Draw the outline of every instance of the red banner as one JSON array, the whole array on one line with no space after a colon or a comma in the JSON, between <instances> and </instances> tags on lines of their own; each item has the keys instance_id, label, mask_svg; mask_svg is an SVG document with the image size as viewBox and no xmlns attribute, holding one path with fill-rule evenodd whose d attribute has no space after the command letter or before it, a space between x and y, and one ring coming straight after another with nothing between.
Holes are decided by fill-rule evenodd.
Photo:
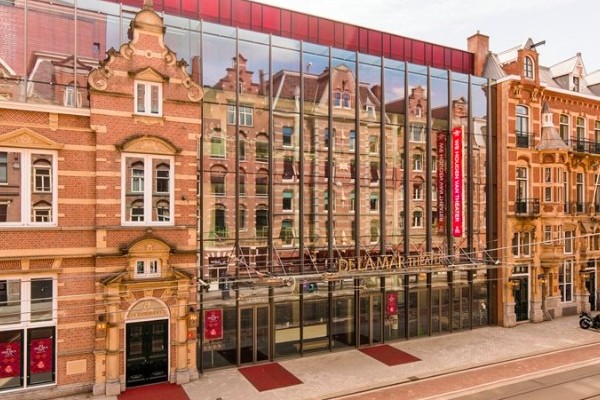
<instances>
[{"instance_id":1,"label":"red banner","mask_svg":"<svg viewBox=\"0 0 600 400\"><path fill-rule=\"evenodd\" d=\"M204 336L205 340L209 340L222 339L223 335L222 309L212 309L208 310L204 310Z\"/></svg>"},{"instance_id":2,"label":"red banner","mask_svg":"<svg viewBox=\"0 0 600 400\"><path fill-rule=\"evenodd\" d=\"M41 339L32 339L29 346L29 360L30 372L31 374L52 372L53 368L53 347L52 338L45 338Z\"/></svg>"},{"instance_id":3,"label":"red banner","mask_svg":"<svg viewBox=\"0 0 600 400\"><path fill-rule=\"evenodd\" d=\"M437 134L436 146L437 164L436 186L437 190L437 228L439 234L444 234L445 230L446 212L446 178L447 174L446 167L446 133L440 130Z\"/></svg>"},{"instance_id":4,"label":"red banner","mask_svg":"<svg viewBox=\"0 0 600 400\"><path fill-rule=\"evenodd\" d=\"M452 131L452 213L452 229L454 237L459 237L463 235L463 163L462 140L462 127L455 127Z\"/></svg>"},{"instance_id":5,"label":"red banner","mask_svg":"<svg viewBox=\"0 0 600 400\"><path fill-rule=\"evenodd\" d=\"M386 296L386 315L390 316L391 315L396 315L398 310L397 305L398 298L398 294L395 292L391 292L393 293L388 293Z\"/></svg>"},{"instance_id":6,"label":"red banner","mask_svg":"<svg viewBox=\"0 0 600 400\"><path fill-rule=\"evenodd\" d=\"M17 377L21 375L21 342L10 342L8 343L0 343L0 378L6 378Z\"/></svg>"}]
</instances>

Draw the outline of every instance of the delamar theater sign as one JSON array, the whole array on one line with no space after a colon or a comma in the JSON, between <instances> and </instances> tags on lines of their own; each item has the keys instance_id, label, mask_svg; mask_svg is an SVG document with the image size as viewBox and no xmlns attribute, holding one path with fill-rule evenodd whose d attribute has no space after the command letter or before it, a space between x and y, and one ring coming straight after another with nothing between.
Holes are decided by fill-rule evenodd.
<instances>
[{"instance_id":1,"label":"delamar theater sign","mask_svg":"<svg viewBox=\"0 0 600 400\"><path fill-rule=\"evenodd\" d=\"M357 258L339 258L333 261L339 272L362 271L386 271L399 270L422 267L448 266L449 257L445 255L426 255L407 257L399 255L385 255L373 257L367 255Z\"/></svg>"}]
</instances>

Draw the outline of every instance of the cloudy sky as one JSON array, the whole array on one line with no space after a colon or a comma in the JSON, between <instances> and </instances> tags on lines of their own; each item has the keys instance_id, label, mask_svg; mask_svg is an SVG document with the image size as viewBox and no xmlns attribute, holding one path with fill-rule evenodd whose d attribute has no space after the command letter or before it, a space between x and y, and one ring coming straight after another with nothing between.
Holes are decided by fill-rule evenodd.
<instances>
[{"instance_id":1,"label":"cloudy sky","mask_svg":"<svg viewBox=\"0 0 600 400\"><path fill-rule=\"evenodd\" d=\"M581 52L587 73L600 69L600 0L594 0L254 0L263 3L355 24L455 48L466 50L466 38L478 31L489 36L491 51L498 52L523 44L529 37L535 42L545 40L546 44L538 48L541 65L550 66L574 56L577 52Z\"/></svg>"}]
</instances>

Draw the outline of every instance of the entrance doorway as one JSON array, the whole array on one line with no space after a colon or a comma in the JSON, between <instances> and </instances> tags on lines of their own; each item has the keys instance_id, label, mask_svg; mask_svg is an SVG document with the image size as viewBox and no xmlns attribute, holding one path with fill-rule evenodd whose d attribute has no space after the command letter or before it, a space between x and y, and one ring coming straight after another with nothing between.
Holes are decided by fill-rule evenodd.
<instances>
[{"instance_id":1,"label":"entrance doorway","mask_svg":"<svg viewBox=\"0 0 600 400\"><path fill-rule=\"evenodd\" d=\"M269 360L269 350L270 346L269 335L269 313L268 306L254 306L256 307L241 308L240 313L240 363L243 364L260 362Z\"/></svg>"},{"instance_id":2,"label":"entrance doorway","mask_svg":"<svg viewBox=\"0 0 600 400\"><path fill-rule=\"evenodd\" d=\"M370 295L360 296L360 304L359 309L360 317L359 321L360 325L359 345L370 345L382 342L382 294L372 294Z\"/></svg>"},{"instance_id":3,"label":"entrance doorway","mask_svg":"<svg viewBox=\"0 0 600 400\"><path fill-rule=\"evenodd\" d=\"M589 294L589 300L591 307L591 311L596 311L597 309L596 298L596 291L595 272L589 272L588 276L585 279L584 283L587 290Z\"/></svg>"},{"instance_id":4,"label":"entrance doorway","mask_svg":"<svg viewBox=\"0 0 600 400\"><path fill-rule=\"evenodd\" d=\"M516 322L527 321L529 318L528 306L529 302L528 283L528 277L524 276L519 277L514 279L514 292L515 306Z\"/></svg>"},{"instance_id":5,"label":"entrance doorway","mask_svg":"<svg viewBox=\"0 0 600 400\"><path fill-rule=\"evenodd\" d=\"M126 324L126 385L129 387L164 381L168 380L168 320L161 320L157 321L152 321Z\"/></svg>"}]
</instances>

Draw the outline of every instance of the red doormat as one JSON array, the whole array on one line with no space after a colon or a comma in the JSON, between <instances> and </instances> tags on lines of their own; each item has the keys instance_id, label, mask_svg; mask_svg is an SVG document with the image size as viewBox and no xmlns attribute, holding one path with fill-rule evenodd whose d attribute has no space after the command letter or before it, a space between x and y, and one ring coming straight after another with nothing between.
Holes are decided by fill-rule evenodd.
<instances>
[{"instance_id":1,"label":"red doormat","mask_svg":"<svg viewBox=\"0 0 600 400\"><path fill-rule=\"evenodd\" d=\"M417 361L421 361L419 358L397 349L389 345L381 345L377 346L358 349L363 353L389 366L393 366Z\"/></svg>"},{"instance_id":2,"label":"red doormat","mask_svg":"<svg viewBox=\"0 0 600 400\"><path fill-rule=\"evenodd\" d=\"M239 368L240 373L260 392L280 388L304 383L299 379L277 363L268 363L249 367Z\"/></svg>"},{"instance_id":3,"label":"red doormat","mask_svg":"<svg viewBox=\"0 0 600 400\"><path fill-rule=\"evenodd\" d=\"M125 389L127 390L118 395L118 400L190 400L185 391L180 385L167 383L158 383L160 384L155 384Z\"/></svg>"}]
</instances>

